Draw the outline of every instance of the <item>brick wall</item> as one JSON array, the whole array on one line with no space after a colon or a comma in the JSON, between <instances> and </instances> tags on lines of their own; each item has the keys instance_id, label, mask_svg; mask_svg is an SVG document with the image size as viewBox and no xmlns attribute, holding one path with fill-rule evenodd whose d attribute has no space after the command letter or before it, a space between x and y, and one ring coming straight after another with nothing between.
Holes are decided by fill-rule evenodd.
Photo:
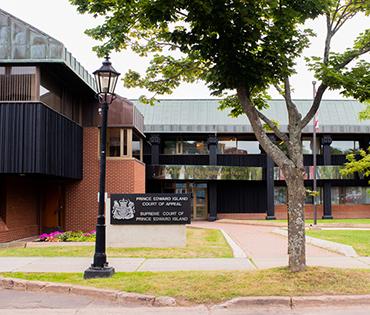
<instances>
[{"instance_id":1,"label":"brick wall","mask_svg":"<svg viewBox=\"0 0 370 315\"><path fill-rule=\"evenodd\" d=\"M6 195L6 205L5 222L1 222L0 231L0 243L28 237L38 235L39 231L39 208L40 192L37 183L30 179L19 177L10 177L6 179L5 189Z\"/></svg>"},{"instance_id":2,"label":"brick wall","mask_svg":"<svg viewBox=\"0 0 370 315\"><path fill-rule=\"evenodd\" d=\"M370 205L365 204L361 204L357 205L353 204L354 205L332 205L332 215L334 219L359 218L370 218ZM266 218L266 213L218 213L217 215L219 219L251 220L261 220ZM275 213L276 219L287 219L287 205L275 205ZM313 219L313 205L305 205L305 219ZM323 215L323 209L322 205L317 205L317 218L321 219Z\"/></svg>"},{"instance_id":3,"label":"brick wall","mask_svg":"<svg viewBox=\"0 0 370 315\"><path fill-rule=\"evenodd\" d=\"M93 127L89 128L84 128L83 139L83 180L77 183L66 185L65 230L80 230L87 231L95 228L98 208L97 194L99 187L99 132L98 128ZM108 159L106 169L106 191L109 193L145 193L145 165L135 159Z\"/></svg>"},{"instance_id":4,"label":"brick wall","mask_svg":"<svg viewBox=\"0 0 370 315\"><path fill-rule=\"evenodd\" d=\"M370 205L364 204L354 205L356 204L350 205L352 204L344 205L338 205L332 204L332 215L334 219L358 218L370 218ZM287 205L275 205L275 214L277 219L287 219ZM309 219L313 219L313 205L305 205L305 217ZM321 219L323 215L323 210L322 205L317 205L317 219Z\"/></svg>"}]
</instances>

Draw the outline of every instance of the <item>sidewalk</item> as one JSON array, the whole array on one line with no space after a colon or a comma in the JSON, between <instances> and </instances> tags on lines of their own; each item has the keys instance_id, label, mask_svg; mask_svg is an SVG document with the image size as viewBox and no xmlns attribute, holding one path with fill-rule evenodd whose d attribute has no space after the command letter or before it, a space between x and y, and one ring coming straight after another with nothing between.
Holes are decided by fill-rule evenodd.
<instances>
[{"instance_id":1,"label":"sidewalk","mask_svg":"<svg viewBox=\"0 0 370 315\"><path fill-rule=\"evenodd\" d=\"M202 271L207 270L211 271L220 270L252 270L288 266L287 237L271 233L275 226L270 227L212 222L194 222L190 226L205 228L215 228L222 229L245 254L247 258L220 258L158 259L130 258L108 258L109 264L119 272L152 271ZM0 257L0 272L82 272L92 263L92 257ZM312 245L306 244L307 265L314 266L345 268L357 268L370 269L370 257L347 257Z\"/></svg>"},{"instance_id":2,"label":"sidewalk","mask_svg":"<svg viewBox=\"0 0 370 315\"><path fill-rule=\"evenodd\" d=\"M267 268L287 266L288 260L278 257L274 258L255 259L251 260L247 258L209 258L187 259L154 259L132 258L108 258L109 264L115 268L116 272L129 272L150 271L154 272L161 271L210 271L221 270L225 271L267 269ZM0 257L0 272L82 272L92 263L92 258L56 257ZM364 257L356 258L341 256L336 257L308 257L307 262L308 266L316 266L346 268L353 268L370 269L370 257Z\"/></svg>"}]
</instances>

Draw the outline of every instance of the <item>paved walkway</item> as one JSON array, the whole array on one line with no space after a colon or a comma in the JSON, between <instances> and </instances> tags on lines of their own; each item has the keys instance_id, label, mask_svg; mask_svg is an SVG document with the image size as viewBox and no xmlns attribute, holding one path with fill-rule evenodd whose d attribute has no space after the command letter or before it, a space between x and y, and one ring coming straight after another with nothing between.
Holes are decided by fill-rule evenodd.
<instances>
[{"instance_id":1,"label":"paved walkway","mask_svg":"<svg viewBox=\"0 0 370 315\"><path fill-rule=\"evenodd\" d=\"M270 268L288 265L287 242L287 238L271 232L277 227L273 226L270 227L264 226L211 222L202 221L192 222L192 226L206 228L218 228L224 230L239 247L245 252L247 256L254 264L258 268ZM358 258L346 257L336 253L308 244L306 244L306 250L307 264L313 266L335 267L346 268L370 268L370 257L362 257Z\"/></svg>"},{"instance_id":2,"label":"paved walkway","mask_svg":"<svg viewBox=\"0 0 370 315\"><path fill-rule=\"evenodd\" d=\"M207 228L219 228L225 231L231 238L245 253L248 258L208 258L186 259L155 259L133 258L108 258L109 264L114 267L117 271L127 272L142 271L178 271L201 270L250 270L286 266L288 265L287 245L287 238L283 236L277 235L271 232L276 227L269 227L223 223L195 222L191 226ZM92 258L88 257L81 258L71 257L0 257L0 272L82 272L91 264ZM311 266L317 266L347 268L366 268L370 269L370 257L346 257L315 246L307 244L307 264Z\"/></svg>"}]
</instances>

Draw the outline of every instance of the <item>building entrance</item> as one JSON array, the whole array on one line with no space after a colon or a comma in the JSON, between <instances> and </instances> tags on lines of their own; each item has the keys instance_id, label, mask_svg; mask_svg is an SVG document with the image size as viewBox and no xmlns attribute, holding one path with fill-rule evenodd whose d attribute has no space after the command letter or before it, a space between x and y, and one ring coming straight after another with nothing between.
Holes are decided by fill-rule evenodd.
<instances>
[{"instance_id":1,"label":"building entrance","mask_svg":"<svg viewBox=\"0 0 370 315\"><path fill-rule=\"evenodd\" d=\"M166 183L165 190L164 192L181 193L191 193L193 197L192 208L192 220L202 220L207 219L208 211L208 194L207 183L182 182L181 183L177 182L178 183Z\"/></svg>"},{"instance_id":2,"label":"building entrance","mask_svg":"<svg viewBox=\"0 0 370 315\"><path fill-rule=\"evenodd\" d=\"M42 228L43 232L49 233L49 232L62 229L63 225L64 205L64 188L60 185L49 185L45 190L44 205L41 218L42 220Z\"/></svg>"}]
</instances>

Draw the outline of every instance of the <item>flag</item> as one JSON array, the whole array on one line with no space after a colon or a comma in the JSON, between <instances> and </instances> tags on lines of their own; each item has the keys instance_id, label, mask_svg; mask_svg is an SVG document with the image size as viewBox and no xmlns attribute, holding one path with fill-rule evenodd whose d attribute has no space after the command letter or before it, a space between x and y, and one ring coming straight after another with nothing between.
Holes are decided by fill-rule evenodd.
<instances>
[{"instance_id":1,"label":"flag","mask_svg":"<svg viewBox=\"0 0 370 315\"><path fill-rule=\"evenodd\" d=\"M319 123L318 114L316 111L314 118L314 127L315 131L318 131L319 129Z\"/></svg>"}]
</instances>

